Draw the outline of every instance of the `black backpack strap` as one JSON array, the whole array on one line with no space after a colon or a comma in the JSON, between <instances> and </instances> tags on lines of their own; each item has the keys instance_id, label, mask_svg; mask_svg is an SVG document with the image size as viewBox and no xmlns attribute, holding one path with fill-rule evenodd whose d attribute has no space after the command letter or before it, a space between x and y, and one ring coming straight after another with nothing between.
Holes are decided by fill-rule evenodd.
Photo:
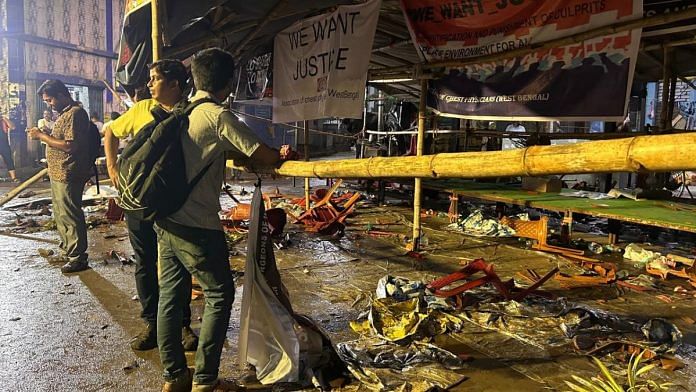
<instances>
[{"instance_id":1,"label":"black backpack strap","mask_svg":"<svg viewBox=\"0 0 696 392\"><path fill-rule=\"evenodd\" d=\"M189 184L189 189L193 189L196 185L202 178L213 164L216 160L214 159L204 167L192 180Z\"/></svg>"},{"instance_id":2,"label":"black backpack strap","mask_svg":"<svg viewBox=\"0 0 696 392\"><path fill-rule=\"evenodd\" d=\"M190 114L195 108L201 104L206 103L212 102L213 103L218 103L211 98L203 98L192 102L185 106L183 111L186 115L190 115ZM212 166L216 159L214 159L204 167L192 180L189 184L189 189L192 190L201 179L207 172L210 167Z\"/></svg>"},{"instance_id":3,"label":"black backpack strap","mask_svg":"<svg viewBox=\"0 0 696 392\"><path fill-rule=\"evenodd\" d=\"M187 115L191 115L190 114L195 108L201 104L206 103L217 103L214 99L210 98L203 98L189 103L183 108L183 112Z\"/></svg>"}]
</instances>

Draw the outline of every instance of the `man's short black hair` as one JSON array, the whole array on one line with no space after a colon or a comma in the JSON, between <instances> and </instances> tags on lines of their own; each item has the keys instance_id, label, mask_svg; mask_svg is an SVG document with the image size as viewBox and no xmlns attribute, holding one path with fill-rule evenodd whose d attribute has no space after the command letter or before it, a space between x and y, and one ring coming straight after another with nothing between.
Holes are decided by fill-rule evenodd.
<instances>
[{"instance_id":1,"label":"man's short black hair","mask_svg":"<svg viewBox=\"0 0 696 392\"><path fill-rule=\"evenodd\" d=\"M219 48L210 48L198 52L193 58L191 64L191 71L195 87L199 90L207 91L212 93L217 92L225 88L233 77L235 68L234 58L232 54Z\"/></svg>"},{"instance_id":2,"label":"man's short black hair","mask_svg":"<svg viewBox=\"0 0 696 392\"><path fill-rule=\"evenodd\" d=\"M40 87L38 88L37 93L40 97L44 94L50 97L56 98L61 94L71 98L69 91L62 81L54 79L49 79L42 83Z\"/></svg>"},{"instance_id":3,"label":"man's short black hair","mask_svg":"<svg viewBox=\"0 0 696 392\"><path fill-rule=\"evenodd\" d=\"M181 61L170 59L164 59L157 61L149 66L150 70L154 69L164 77L168 82L177 81L178 85L182 92L187 91L187 82L189 77L187 69Z\"/></svg>"}]
</instances>

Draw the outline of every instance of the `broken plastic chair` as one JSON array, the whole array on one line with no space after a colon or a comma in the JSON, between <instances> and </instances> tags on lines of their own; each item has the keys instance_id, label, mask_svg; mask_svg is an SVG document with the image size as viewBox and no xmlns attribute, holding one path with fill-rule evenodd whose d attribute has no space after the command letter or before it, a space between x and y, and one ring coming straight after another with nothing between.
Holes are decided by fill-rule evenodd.
<instances>
[{"instance_id":1,"label":"broken plastic chair","mask_svg":"<svg viewBox=\"0 0 696 392\"><path fill-rule=\"evenodd\" d=\"M521 289L516 287L513 278L503 283L495 272L493 264L488 264L482 259L476 259L460 270L444 277L433 281L426 287L430 290L437 296L442 297L449 297L456 296L474 288L481 286L487 283L491 283L506 300L514 300L518 301L530 294L545 294L536 290L539 287L559 271L557 267L539 279L526 289ZM472 280L466 280L478 272L482 272L485 276ZM466 282L452 289L444 289L449 286L458 281L464 281Z\"/></svg>"},{"instance_id":2,"label":"broken plastic chair","mask_svg":"<svg viewBox=\"0 0 696 392\"><path fill-rule=\"evenodd\" d=\"M538 250L558 254L573 259L583 261L596 262L596 259L589 258L584 256L584 251L582 250L567 248L547 244L548 228L548 216L541 216L540 220L532 221L528 221L506 217L501 218L500 222L515 230L517 236L519 237L532 239L537 241L531 248Z\"/></svg>"}]
</instances>

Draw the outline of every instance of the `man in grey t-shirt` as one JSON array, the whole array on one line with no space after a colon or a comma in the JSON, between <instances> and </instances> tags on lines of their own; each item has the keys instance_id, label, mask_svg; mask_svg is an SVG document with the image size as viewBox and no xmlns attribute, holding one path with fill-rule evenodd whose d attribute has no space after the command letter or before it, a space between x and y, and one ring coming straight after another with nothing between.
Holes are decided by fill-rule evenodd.
<instances>
[{"instance_id":1,"label":"man in grey t-shirt","mask_svg":"<svg viewBox=\"0 0 696 392\"><path fill-rule=\"evenodd\" d=\"M165 380L163 391L212 391L224 388L218 374L221 353L227 330L235 291L228 258L228 249L218 214L220 207L219 200L226 155L236 160L246 160L260 166L274 166L281 160L279 152L261 143L251 130L220 104L232 93L234 64L232 55L222 50L214 48L201 51L192 59L191 70L197 92L191 102L206 98L213 101L199 104L189 116L189 128L182 139L187 178L191 181L202 169L206 171L180 210L157 223L160 271L160 291L158 315L158 342ZM189 273L195 277L203 289L206 300L193 376L188 369L181 341L182 304L190 293L186 292L185 280Z\"/></svg>"}]
</instances>

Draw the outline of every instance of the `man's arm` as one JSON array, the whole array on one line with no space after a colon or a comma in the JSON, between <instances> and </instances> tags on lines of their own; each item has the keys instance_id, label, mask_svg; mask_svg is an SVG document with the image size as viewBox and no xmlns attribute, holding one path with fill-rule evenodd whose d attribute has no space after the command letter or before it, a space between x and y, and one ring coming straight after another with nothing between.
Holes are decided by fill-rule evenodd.
<instances>
[{"instance_id":1,"label":"man's arm","mask_svg":"<svg viewBox=\"0 0 696 392\"><path fill-rule=\"evenodd\" d=\"M64 140L55 138L43 132L37 127L32 127L28 132L30 137L34 140L38 140L44 143L53 148L58 149L67 153L70 154L74 152L74 145L72 140Z\"/></svg>"},{"instance_id":2,"label":"man's arm","mask_svg":"<svg viewBox=\"0 0 696 392\"><path fill-rule=\"evenodd\" d=\"M112 183L112 185L117 186L118 176L117 167L116 163L117 159L119 140L113 133L111 126L104 126L104 147L105 155L106 159L107 171Z\"/></svg>"},{"instance_id":3,"label":"man's arm","mask_svg":"<svg viewBox=\"0 0 696 392\"><path fill-rule=\"evenodd\" d=\"M138 102L118 118L114 120L104 123L102 128L107 169L107 171L113 185L117 187L118 175L117 159L120 140L135 134L137 130L136 127L142 127L153 118L150 114L150 110L155 104L153 100L144 100Z\"/></svg>"},{"instance_id":4,"label":"man's arm","mask_svg":"<svg viewBox=\"0 0 696 392\"><path fill-rule=\"evenodd\" d=\"M14 130L15 129L15 125L11 119L10 121L10 118L3 116L1 116L2 121L3 121L6 123L8 131Z\"/></svg>"},{"instance_id":5,"label":"man's arm","mask_svg":"<svg viewBox=\"0 0 696 392\"><path fill-rule=\"evenodd\" d=\"M271 148L260 141L251 129L230 112L226 111L220 115L218 122L218 132L221 138L229 143L239 152L249 157L245 159L236 158L235 163L251 170L256 167L262 167L277 166L281 159L279 151Z\"/></svg>"},{"instance_id":6,"label":"man's arm","mask_svg":"<svg viewBox=\"0 0 696 392\"><path fill-rule=\"evenodd\" d=\"M262 143L253 153L250 158L251 163L255 166L276 166L280 161L280 155L278 150L273 149Z\"/></svg>"}]
</instances>

